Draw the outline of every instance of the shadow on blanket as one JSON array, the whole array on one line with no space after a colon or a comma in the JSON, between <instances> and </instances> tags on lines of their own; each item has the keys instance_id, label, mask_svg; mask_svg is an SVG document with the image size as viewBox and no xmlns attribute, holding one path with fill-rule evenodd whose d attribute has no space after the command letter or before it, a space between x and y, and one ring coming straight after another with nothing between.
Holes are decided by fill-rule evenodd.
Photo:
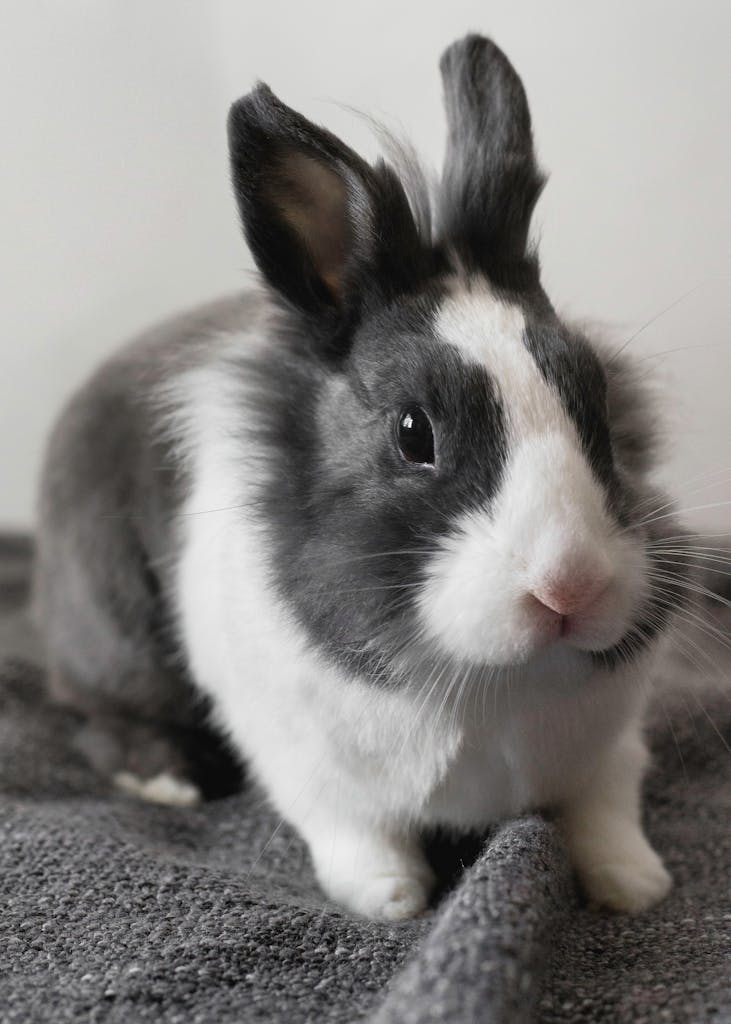
<instances>
[{"instance_id":1,"label":"shadow on blanket","mask_svg":"<svg viewBox=\"0 0 731 1024\"><path fill-rule=\"evenodd\" d=\"M591 913L575 894L559 838L550 824L536 815L503 824L481 843L432 844L447 888L436 908L414 923L384 924L355 919L324 900L313 879L305 849L295 834L279 821L253 786L229 776L227 794L193 810L139 804L120 796L91 772L73 747L76 717L46 703L38 647L24 612L31 547L22 537L0 542L0 887L0 1022L124 1021L203 1022L281 1021L344 1022L550 1022L731 1021L731 888L731 705L728 697L688 696L660 715L654 731L655 766L648 781L648 829L676 879L676 889L663 905L639 920Z\"/></svg>"}]
</instances>

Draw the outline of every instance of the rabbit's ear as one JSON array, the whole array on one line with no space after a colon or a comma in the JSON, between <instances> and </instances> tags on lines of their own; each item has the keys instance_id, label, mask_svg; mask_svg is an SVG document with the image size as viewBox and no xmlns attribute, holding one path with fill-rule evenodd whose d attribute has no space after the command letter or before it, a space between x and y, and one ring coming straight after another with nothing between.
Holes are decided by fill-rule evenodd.
<instances>
[{"instance_id":1,"label":"rabbit's ear","mask_svg":"<svg viewBox=\"0 0 731 1024\"><path fill-rule=\"evenodd\" d=\"M332 134L313 124L281 102L266 85L261 84L231 107L228 124L233 183L247 240L258 266L269 284L294 307L308 314L339 315L348 311L374 289L391 297L412 287L414 275L423 267L428 256L417 232L403 188L391 170L382 165L373 168Z\"/></svg>"},{"instance_id":2,"label":"rabbit's ear","mask_svg":"<svg viewBox=\"0 0 731 1024\"><path fill-rule=\"evenodd\" d=\"M492 272L524 263L531 215L544 183L534 157L529 109L521 80L505 55L489 39L476 35L469 35L449 46L439 62L443 79L448 128L448 138L440 197L440 239L454 248L463 263Z\"/></svg>"}]
</instances>

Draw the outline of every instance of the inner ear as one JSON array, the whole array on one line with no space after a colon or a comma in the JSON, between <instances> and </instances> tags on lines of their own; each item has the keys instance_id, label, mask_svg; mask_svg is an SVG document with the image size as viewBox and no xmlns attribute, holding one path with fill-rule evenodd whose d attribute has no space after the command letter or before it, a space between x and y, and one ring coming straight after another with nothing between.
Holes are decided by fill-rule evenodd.
<instances>
[{"instance_id":1,"label":"inner ear","mask_svg":"<svg viewBox=\"0 0 731 1024\"><path fill-rule=\"evenodd\" d=\"M316 274L337 302L343 299L346 265L352 248L353 232L350 220L347 185L343 176L316 157L291 148L280 153L272 178L271 198L278 211L306 251Z\"/></svg>"}]
</instances>

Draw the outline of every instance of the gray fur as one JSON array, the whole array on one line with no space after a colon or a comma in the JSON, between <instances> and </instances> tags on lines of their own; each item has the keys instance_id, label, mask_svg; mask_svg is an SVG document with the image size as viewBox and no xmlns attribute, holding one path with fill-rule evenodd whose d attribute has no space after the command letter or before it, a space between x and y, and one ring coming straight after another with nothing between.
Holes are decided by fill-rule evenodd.
<instances>
[{"instance_id":1,"label":"gray fur","mask_svg":"<svg viewBox=\"0 0 731 1024\"><path fill-rule=\"evenodd\" d=\"M115 714L192 726L202 721L202 705L194 696L178 657L172 616L166 602L177 553L176 513L185 484L184 471L163 428L159 390L172 376L208 358L223 335L249 325L262 309L262 297L252 294L230 297L174 319L142 335L109 360L73 398L55 428L47 451L39 503L38 544L35 571L35 616L45 637L51 690L56 698L95 717L85 741L88 755L101 767L131 768L151 743L137 744ZM107 750L97 739L101 731L108 736ZM163 766L166 757L153 758L155 770Z\"/></svg>"}]
</instances>

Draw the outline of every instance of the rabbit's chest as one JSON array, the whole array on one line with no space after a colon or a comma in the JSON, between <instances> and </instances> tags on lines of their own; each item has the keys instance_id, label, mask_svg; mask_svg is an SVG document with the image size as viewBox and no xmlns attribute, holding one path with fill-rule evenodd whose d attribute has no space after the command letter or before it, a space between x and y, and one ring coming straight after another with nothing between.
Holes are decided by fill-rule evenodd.
<instances>
[{"instance_id":1,"label":"rabbit's chest","mask_svg":"<svg viewBox=\"0 0 731 1024\"><path fill-rule=\"evenodd\" d=\"M432 783L418 814L424 824L442 824L462 828L479 828L510 815L558 804L575 791L592 771L598 756L636 711L636 701L618 679L613 686L606 686L607 680L589 676L554 688L545 679L546 694L537 698L529 683L523 693L498 702L482 715L482 709L464 717L457 730L424 732L421 746L412 751L415 775L419 758Z\"/></svg>"}]
</instances>

